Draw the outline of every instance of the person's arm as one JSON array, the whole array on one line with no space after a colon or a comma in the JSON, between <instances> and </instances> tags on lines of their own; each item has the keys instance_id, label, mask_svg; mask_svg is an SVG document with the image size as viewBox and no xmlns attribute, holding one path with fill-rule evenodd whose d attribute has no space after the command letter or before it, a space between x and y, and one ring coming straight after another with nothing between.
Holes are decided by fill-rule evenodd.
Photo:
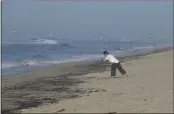
<instances>
[{"instance_id":1,"label":"person's arm","mask_svg":"<svg viewBox=\"0 0 174 114\"><path fill-rule=\"evenodd\" d=\"M103 60L103 62L106 62L108 59L107 55Z\"/></svg>"}]
</instances>

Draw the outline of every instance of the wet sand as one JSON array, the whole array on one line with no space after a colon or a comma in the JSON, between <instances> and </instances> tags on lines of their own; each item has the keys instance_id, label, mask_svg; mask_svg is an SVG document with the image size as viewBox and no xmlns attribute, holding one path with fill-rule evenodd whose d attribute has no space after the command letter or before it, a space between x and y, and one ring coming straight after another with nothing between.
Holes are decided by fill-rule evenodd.
<instances>
[{"instance_id":1,"label":"wet sand","mask_svg":"<svg viewBox=\"0 0 174 114\"><path fill-rule=\"evenodd\" d=\"M98 61L94 62L82 62L66 63L57 65L47 68L43 68L18 74L14 74L9 76L2 76L2 106L3 112L21 112L25 113L48 112L63 112L68 113L72 112L76 113L81 112L147 112L173 112L173 51L166 51L169 49L161 50L166 52L154 53L159 51L159 50L147 55L137 55L131 56L124 58L119 58L124 61L123 65L128 72L129 77L125 77L121 76L117 71L118 77L114 78L115 79L110 78L110 71L109 73L110 64Z\"/></svg>"}]
</instances>

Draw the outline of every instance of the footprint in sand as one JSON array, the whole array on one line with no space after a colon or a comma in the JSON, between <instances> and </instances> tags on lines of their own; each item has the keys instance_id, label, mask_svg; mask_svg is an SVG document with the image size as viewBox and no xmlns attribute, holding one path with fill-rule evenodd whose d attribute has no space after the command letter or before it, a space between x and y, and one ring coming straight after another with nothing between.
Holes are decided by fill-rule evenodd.
<instances>
[{"instance_id":1,"label":"footprint in sand","mask_svg":"<svg viewBox=\"0 0 174 114\"><path fill-rule=\"evenodd\" d=\"M61 109L57 111L56 110L56 114L57 112L61 112L65 111L65 109Z\"/></svg>"},{"instance_id":2,"label":"footprint in sand","mask_svg":"<svg viewBox=\"0 0 174 114\"><path fill-rule=\"evenodd\" d=\"M116 114L118 112L108 112L110 113L105 113L108 114Z\"/></svg>"},{"instance_id":3,"label":"footprint in sand","mask_svg":"<svg viewBox=\"0 0 174 114\"><path fill-rule=\"evenodd\" d=\"M115 79L124 78L126 77L106 77L104 78L99 78L99 80L106 79Z\"/></svg>"},{"instance_id":4,"label":"footprint in sand","mask_svg":"<svg viewBox=\"0 0 174 114\"><path fill-rule=\"evenodd\" d=\"M117 78L126 78L124 77L113 77L114 79Z\"/></svg>"},{"instance_id":5,"label":"footprint in sand","mask_svg":"<svg viewBox=\"0 0 174 114\"><path fill-rule=\"evenodd\" d=\"M113 93L112 96L117 97L122 95L126 93Z\"/></svg>"},{"instance_id":6,"label":"footprint in sand","mask_svg":"<svg viewBox=\"0 0 174 114\"><path fill-rule=\"evenodd\" d=\"M97 77L87 77L87 79L90 79L95 78Z\"/></svg>"},{"instance_id":7,"label":"footprint in sand","mask_svg":"<svg viewBox=\"0 0 174 114\"><path fill-rule=\"evenodd\" d=\"M97 92L104 92L108 90L103 89L89 89L88 93Z\"/></svg>"}]
</instances>

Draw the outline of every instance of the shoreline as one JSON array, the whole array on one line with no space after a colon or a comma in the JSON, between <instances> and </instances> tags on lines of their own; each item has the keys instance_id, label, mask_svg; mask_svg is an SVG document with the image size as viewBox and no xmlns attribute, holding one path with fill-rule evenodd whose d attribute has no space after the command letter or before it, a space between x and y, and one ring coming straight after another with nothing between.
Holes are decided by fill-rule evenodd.
<instances>
[{"instance_id":1,"label":"shoreline","mask_svg":"<svg viewBox=\"0 0 174 114\"><path fill-rule=\"evenodd\" d=\"M12 76L17 75L23 73L35 71L49 68L55 67L59 65L75 64L85 63L87 64L91 64L96 63L101 61L97 59L98 60L89 60L85 61L85 60L80 61L76 61L61 63L47 65L36 67L38 66L29 66L32 68L26 68L26 70L23 70L14 72L14 71L10 73L5 73L3 74L2 72L2 76ZM134 50L128 51L130 50L125 51L128 53L124 53L120 55L115 56L119 59L134 58L136 56L141 56L153 53L162 52L162 51L171 50L173 49L173 46L163 46L165 47L161 47L150 49L140 49Z\"/></svg>"},{"instance_id":2,"label":"shoreline","mask_svg":"<svg viewBox=\"0 0 174 114\"><path fill-rule=\"evenodd\" d=\"M38 65L34 66L17 66L19 67L15 70L14 68L1 69L2 71L2 75L5 76L13 76L13 75L27 72L31 72L35 70L39 70L41 69L53 67L57 65L71 64L75 64L78 63L76 64L83 62L87 62L85 63L89 64L93 62L95 62L100 60L99 58L101 57L98 57L98 60L97 58L95 59L86 59L77 61L77 60L74 61L62 62L54 64L40 65L36 66ZM147 49L149 48L145 49L147 48L141 49L132 49L123 51L117 55L116 53L116 56L118 59L123 58L127 58L133 56L141 55L153 52L156 50L160 50L170 48L174 48L171 46L161 46L152 48ZM115 53L114 51L113 55ZM102 58L102 53L101 56Z\"/></svg>"},{"instance_id":3,"label":"shoreline","mask_svg":"<svg viewBox=\"0 0 174 114\"><path fill-rule=\"evenodd\" d=\"M77 91L83 91L76 87L81 83L85 83L84 81L84 77L80 76L85 75L93 73L102 73L106 71L110 68L110 64L106 63L103 63L99 61L94 61L96 62L83 62L65 63L52 66L48 68L43 68L17 74L13 74L13 76L2 76L2 101L3 105L4 105L2 109L5 112L24 109L22 108L36 107L44 103L53 103L58 102L64 99L75 98L82 97L77 95L76 96ZM173 49L173 47L169 47L167 48L166 48L154 50L150 52L142 54L131 55L124 57L118 59L123 62L132 60L136 60L146 55L149 55L161 52L169 51ZM39 89L39 94L37 95L36 93ZM72 86L76 88L75 90L72 89ZM52 98L47 98L48 96L52 96ZM59 95L54 95L58 93L59 91ZM28 94L28 90L30 91Z\"/></svg>"}]
</instances>

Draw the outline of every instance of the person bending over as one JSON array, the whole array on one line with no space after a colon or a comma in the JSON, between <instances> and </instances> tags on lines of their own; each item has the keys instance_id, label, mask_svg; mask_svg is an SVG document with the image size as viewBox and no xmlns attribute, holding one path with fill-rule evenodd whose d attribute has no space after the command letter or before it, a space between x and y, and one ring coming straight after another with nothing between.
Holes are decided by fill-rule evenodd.
<instances>
[{"instance_id":1,"label":"person bending over","mask_svg":"<svg viewBox=\"0 0 174 114\"><path fill-rule=\"evenodd\" d=\"M122 75L124 75L128 76L126 73L126 72L123 68L119 60L117 59L111 54L107 51L104 51L103 53L105 57L103 61L105 62L108 61L112 64L111 67L111 76L116 76L116 69L118 69Z\"/></svg>"}]
</instances>

